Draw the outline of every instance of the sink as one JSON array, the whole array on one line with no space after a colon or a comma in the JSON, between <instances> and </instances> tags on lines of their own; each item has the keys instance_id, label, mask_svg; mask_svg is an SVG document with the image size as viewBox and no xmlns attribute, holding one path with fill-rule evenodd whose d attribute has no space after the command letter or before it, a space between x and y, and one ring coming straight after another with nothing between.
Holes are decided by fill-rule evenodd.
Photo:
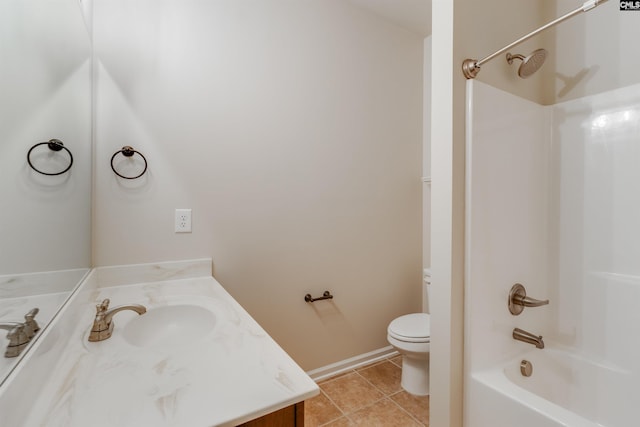
<instances>
[{"instance_id":1,"label":"sink","mask_svg":"<svg viewBox=\"0 0 640 427\"><path fill-rule=\"evenodd\" d=\"M144 314L136 317L123 326L122 334L125 341L134 346L154 349L169 348L194 344L207 337L216 324L216 316L212 311L202 306L186 304L164 306L150 309Z\"/></svg>"}]
</instances>

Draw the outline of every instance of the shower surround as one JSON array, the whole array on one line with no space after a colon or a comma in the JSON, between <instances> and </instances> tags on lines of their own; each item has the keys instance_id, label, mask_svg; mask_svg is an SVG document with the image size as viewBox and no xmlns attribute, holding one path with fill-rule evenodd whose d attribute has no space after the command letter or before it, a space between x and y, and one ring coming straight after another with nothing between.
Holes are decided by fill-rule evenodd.
<instances>
[{"instance_id":1,"label":"shower surround","mask_svg":"<svg viewBox=\"0 0 640 427\"><path fill-rule=\"evenodd\" d=\"M541 106L476 81L467 85L467 211L465 381L465 427L496 426L625 426L632 422L632 410L640 405L640 398L631 388L640 375L635 362L640 355L640 343L630 338L640 322L640 313L633 308L640 295L640 239L640 205L635 194L640 172L640 84L550 106ZM520 316L510 315L507 306L508 291L515 282L524 284L530 297L550 300L548 307L526 308ZM517 327L544 337L545 350L512 339L512 330ZM525 379L516 370L521 358L533 362L533 375Z\"/></svg>"}]
</instances>

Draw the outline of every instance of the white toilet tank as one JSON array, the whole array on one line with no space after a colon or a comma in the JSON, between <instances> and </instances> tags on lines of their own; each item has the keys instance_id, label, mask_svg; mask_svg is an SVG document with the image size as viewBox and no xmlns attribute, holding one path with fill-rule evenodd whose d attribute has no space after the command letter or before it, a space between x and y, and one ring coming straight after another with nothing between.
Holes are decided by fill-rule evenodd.
<instances>
[{"instance_id":1,"label":"white toilet tank","mask_svg":"<svg viewBox=\"0 0 640 427\"><path fill-rule=\"evenodd\" d=\"M431 269L426 267L423 271L423 278L422 301L422 313L430 313L429 306L429 296L431 284Z\"/></svg>"}]
</instances>

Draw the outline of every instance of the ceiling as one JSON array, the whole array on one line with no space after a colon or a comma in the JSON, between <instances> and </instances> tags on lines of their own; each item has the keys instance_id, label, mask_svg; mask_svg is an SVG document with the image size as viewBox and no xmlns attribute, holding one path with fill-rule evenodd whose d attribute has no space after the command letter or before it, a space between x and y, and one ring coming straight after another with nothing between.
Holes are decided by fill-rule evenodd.
<instances>
[{"instance_id":1,"label":"ceiling","mask_svg":"<svg viewBox=\"0 0 640 427\"><path fill-rule=\"evenodd\" d=\"M355 4L360 6L413 32L415 32L425 37L431 34L431 18L432 0L348 0Z\"/></svg>"}]
</instances>

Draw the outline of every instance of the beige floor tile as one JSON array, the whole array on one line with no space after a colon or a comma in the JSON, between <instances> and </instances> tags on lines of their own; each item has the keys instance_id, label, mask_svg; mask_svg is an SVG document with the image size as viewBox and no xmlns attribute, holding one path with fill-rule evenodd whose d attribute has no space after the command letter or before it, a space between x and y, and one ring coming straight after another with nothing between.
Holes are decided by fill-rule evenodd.
<instances>
[{"instance_id":1,"label":"beige floor tile","mask_svg":"<svg viewBox=\"0 0 640 427\"><path fill-rule=\"evenodd\" d=\"M421 425L405 412L397 405L388 399L385 399L375 404L359 410L354 413L349 415L355 426L376 427L421 427Z\"/></svg>"},{"instance_id":2,"label":"beige floor tile","mask_svg":"<svg viewBox=\"0 0 640 427\"><path fill-rule=\"evenodd\" d=\"M343 417L322 426L323 427L352 427L356 425L346 417L344 415ZM305 423L305 427L307 427L306 425Z\"/></svg>"},{"instance_id":3,"label":"beige floor tile","mask_svg":"<svg viewBox=\"0 0 640 427\"><path fill-rule=\"evenodd\" d=\"M342 412L321 392L319 395L305 401L305 408L304 412L305 418L305 427L316 427L327 423L342 416Z\"/></svg>"},{"instance_id":4,"label":"beige floor tile","mask_svg":"<svg viewBox=\"0 0 640 427\"><path fill-rule=\"evenodd\" d=\"M325 383L333 381L341 377L352 374L355 371L353 370L348 370L348 371L338 374L317 382L318 385L321 385Z\"/></svg>"},{"instance_id":5,"label":"beige floor tile","mask_svg":"<svg viewBox=\"0 0 640 427\"><path fill-rule=\"evenodd\" d=\"M429 427L429 397L413 396L402 389L400 384L401 376L402 356L399 355L346 372L319 382L322 394L305 402L305 422L307 427L351 427L356 426L379 427Z\"/></svg>"},{"instance_id":6,"label":"beige floor tile","mask_svg":"<svg viewBox=\"0 0 640 427\"><path fill-rule=\"evenodd\" d=\"M390 359L389 360L393 363L399 367L402 367L402 358L401 354Z\"/></svg>"},{"instance_id":7,"label":"beige floor tile","mask_svg":"<svg viewBox=\"0 0 640 427\"><path fill-rule=\"evenodd\" d=\"M380 360L369 363L361 366L355 369L355 370L359 370L366 369L375 365L385 362L388 359L383 359L385 360Z\"/></svg>"},{"instance_id":8,"label":"beige floor tile","mask_svg":"<svg viewBox=\"0 0 640 427\"><path fill-rule=\"evenodd\" d=\"M365 406L368 406L384 397L384 395L357 373L354 372L337 379L320 385L321 390L345 413L349 413Z\"/></svg>"},{"instance_id":9,"label":"beige floor tile","mask_svg":"<svg viewBox=\"0 0 640 427\"><path fill-rule=\"evenodd\" d=\"M383 392L386 396L402 390L401 385L401 368L388 361L385 361L369 367L357 369L357 372Z\"/></svg>"},{"instance_id":10,"label":"beige floor tile","mask_svg":"<svg viewBox=\"0 0 640 427\"><path fill-rule=\"evenodd\" d=\"M429 425L429 396L414 396L405 391L402 391L389 397L396 403L415 418L427 426Z\"/></svg>"}]
</instances>

